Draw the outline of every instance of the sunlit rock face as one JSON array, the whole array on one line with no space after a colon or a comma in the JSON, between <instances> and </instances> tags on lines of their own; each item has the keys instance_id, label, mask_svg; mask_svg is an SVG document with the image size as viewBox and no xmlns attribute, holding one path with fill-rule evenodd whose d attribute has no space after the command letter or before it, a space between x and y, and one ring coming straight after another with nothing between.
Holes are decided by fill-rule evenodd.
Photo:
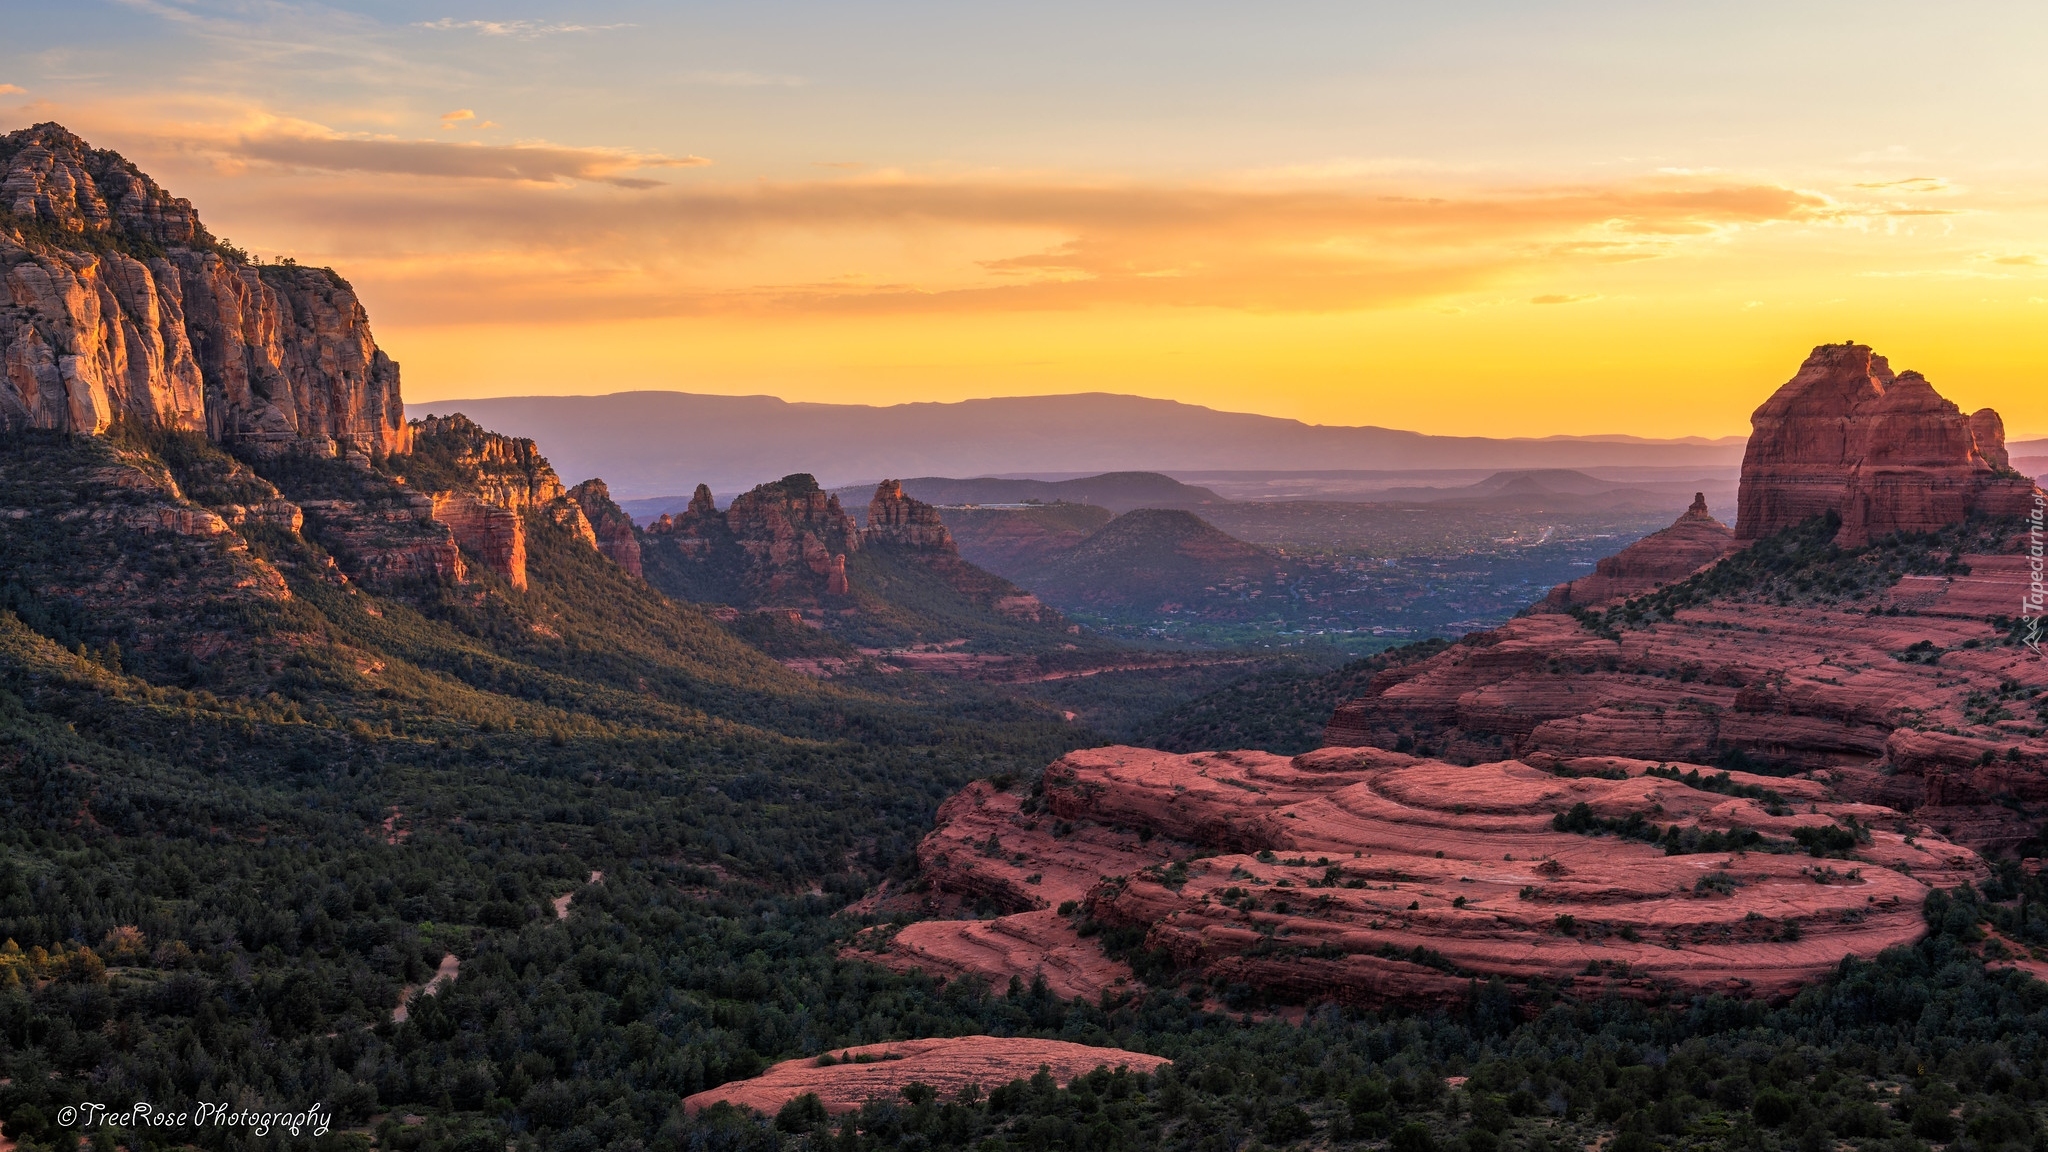
<instances>
[{"instance_id":1,"label":"sunlit rock face","mask_svg":"<svg viewBox=\"0 0 2048 1152\"><path fill-rule=\"evenodd\" d=\"M1841 518L1840 542L1854 547L1896 532L1927 532L1962 520L1972 514L2013 515L2024 511L2033 490L2032 482L2010 471L2000 417L1989 408L1966 416L1916 372L1897 373L1869 347L1852 343L1817 347L1795 375L1755 411L1740 480L1736 537L1744 542L1764 538L1813 516L1835 514Z\"/></svg>"},{"instance_id":2,"label":"sunlit rock face","mask_svg":"<svg viewBox=\"0 0 2048 1152\"><path fill-rule=\"evenodd\" d=\"M216 442L265 451L397 453L409 447L396 365L375 346L364 309L348 283L329 270L253 262L206 233L189 201L172 196L116 153L96 149L56 124L41 124L0 138L0 386L0 428L98 433L119 420L207 434Z\"/></svg>"}]
</instances>

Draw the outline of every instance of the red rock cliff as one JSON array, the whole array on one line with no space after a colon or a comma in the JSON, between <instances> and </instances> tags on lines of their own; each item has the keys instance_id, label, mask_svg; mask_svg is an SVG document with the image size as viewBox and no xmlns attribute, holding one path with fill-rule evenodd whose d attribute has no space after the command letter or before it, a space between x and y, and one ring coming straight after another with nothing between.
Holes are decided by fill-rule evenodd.
<instances>
[{"instance_id":1,"label":"red rock cliff","mask_svg":"<svg viewBox=\"0 0 2048 1152\"><path fill-rule=\"evenodd\" d=\"M1746 541L1766 537L1812 516L1834 513L1841 517L1840 542L1854 547L1895 532L1927 532L1976 514L2009 515L2021 513L2032 493L2032 482L2011 472L2005 458L2002 423L1989 408L1966 417L1917 373L1894 374L1886 360L1866 346L1851 343L1816 348L1796 375L1755 411L1741 476L1736 537Z\"/></svg>"},{"instance_id":2,"label":"red rock cliff","mask_svg":"<svg viewBox=\"0 0 2048 1152\"><path fill-rule=\"evenodd\" d=\"M257 449L398 453L409 447L396 364L375 347L364 309L348 284L330 270L257 264L209 236L188 201L173 197L116 153L94 149L59 125L45 123L0 137L0 275L0 428L43 428L96 434L121 418L178 430L205 431L213 440Z\"/></svg>"},{"instance_id":3,"label":"red rock cliff","mask_svg":"<svg viewBox=\"0 0 2048 1152\"><path fill-rule=\"evenodd\" d=\"M594 533L596 546L609 558L630 574L638 577L643 575L640 544L631 519L611 498L607 485L600 479L592 479L579 484L569 492L569 497L587 519Z\"/></svg>"}]
</instances>

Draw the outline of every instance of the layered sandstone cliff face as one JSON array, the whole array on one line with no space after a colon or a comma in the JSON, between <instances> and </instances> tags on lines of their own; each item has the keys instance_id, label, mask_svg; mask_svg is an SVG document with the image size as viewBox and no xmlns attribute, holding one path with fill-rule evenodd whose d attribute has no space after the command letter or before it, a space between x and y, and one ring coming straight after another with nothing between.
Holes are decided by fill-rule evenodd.
<instances>
[{"instance_id":1,"label":"layered sandstone cliff face","mask_svg":"<svg viewBox=\"0 0 2048 1152\"><path fill-rule=\"evenodd\" d=\"M1591 575L1556 586L1538 607L1542 611L1558 612L1625 599L1687 577L1719 559L1734 547L1734 532L1710 514L1703 493L1698 493L1691 507L1670 527L1639 540L1616 555L1600 560Z\"/></svg>"},{"instance_id":2,"label":"layered sandstone cliff face","mask_svg":"<svg viewBox=\"0 0 2048 1152\"><path fill-rule=\"evenodd\" d=\"M1076 994L1098 995L1132 978L1074 930L1079 923L1143 929L1145 944L1216 987L1241 984L1295 1002L1455 1001L1475 978L1541 979L1584 995L1780 995L1831 970L1846 955L1870 956L1925 933L1920 906L1930 888L1983 874L1977 855L1882 807L1832 799L1822 782L1706 773L1631 759L1575 759L1540 768L1516 759L1466 767L1373 749L1327 749L1291 759L1255 752L1176 754L1116 746L1070 753L1045 771L1042 798L1023 798L979 783L946 803L917 856L929 886L1006 912L994 920L929 920L897 933L884 962L948 977L972 972L996 983L1042 974ZM1799 850L1800 836L1836 845L1827 859Z\"/></svg>"},{"instance_id":3,"label":"layered sandstone cliff face","mask_svg":"<svg viewBox=\"0 0 2048 1152\"><path fill-rule=\"evenodd\" d=\"M1976 514L2002 516L2022 514L2031 498L2032 482L2010 471L2001 420L1988 408L1966 416L1916 372L1897 373L1867 346L1851 344L1816 347L1797 374L1756 410L1742 470L1736 534L1743 542L1763 538L1814 516L1832 514L1841 517L1840 542L1855 547L1896 532L1927 532Z\"/></svg>"},{"instance_id":4,"label":"layered sandstone cliff face","mask_svg":"<svg viewBox=\"0 0 2048 1152\"><path fill-rule=\"evenodd\" d=\"M398 366L375 347L364 310L347 283L328 270L282 265L259 266L213 241L187 201L173 197L115 153L97 150L56 124L43 124L0 137L0 274L7 291L0 303L0 427L99 433L120 419L168 429L206 432L215 442L266 451L399 453L410 444L399 394Z\"/></svg>"}]
</instances>

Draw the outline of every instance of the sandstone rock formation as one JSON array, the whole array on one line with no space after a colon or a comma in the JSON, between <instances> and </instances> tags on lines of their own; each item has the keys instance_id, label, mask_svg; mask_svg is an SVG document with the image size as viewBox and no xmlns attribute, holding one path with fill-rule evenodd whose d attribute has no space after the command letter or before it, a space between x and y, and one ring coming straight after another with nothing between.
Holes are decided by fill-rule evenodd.
<instances>
[{"instance_id":1,"label":"sandstone rock formation","mask_svg":"<svg viewBox=\"0 0 2048 1152\"><path fill-rule=\"evenodd\" d=\"M596 546L617 565L637 578L643 575L639 540L632 520L612 499L604 480L592 479L579 484L568 493L569 497L585 516L593 532Z\"/></svg>"},{"instance_id":2,"label":"sandstone rock formation","mask_svg":"<svg viewBox=\"0 0 2048 1152\"><path fill-rule=\"evenodd\" d=\"M867 523L862 535L864 543L893 545L909 548L956 552L955 544L935 507L927 503L908 497L897 480L884 480L878 486L869 506Z\"/></svg>"},{"instance_id":3,"label":"sandstone rock formation","mask_svg":"<svg viewBox=\"0 0 2048 1152\"><path fill-rule=\"evenodd\" d=\"M793 474L777 482L760 485L735 499L723 515L717 511L707 487L700 484L689 508L680 516L665 516L650 526L643 544L643 564L650 548L665 563L663 572L672 593L687 599L736 604L805 607L821 604L829 597L846 595L830 591L835 570L843 575L844 557L862 547L861 532L851 516L807 474Z\"/></svg>"},{"instance_id":4,"label":"sandstone rock formation","mask_svg":"<svg viewBox=\"0 0 2048 1152\"><path fill-rule=\"evenodd\" d=\"M1048 623L1052 615L1032 595L962 560L935 507L905 495L898 481L883 481L870 503L868 527L860 529L835 496L822 490L810 475L793 475L743 494L721 515L707 486L700 485L684 513L659 517L642 535L643 561L655 586L683 599L751 607L788 607L844 613L876 610L874 595L906 583L963 597L996 614L1018 620ZM879 556L865 570L870 584L864 589L848 569L867 553Z\"/></svg>"},{"instance_id":5,"label":"sandstone rock formation","mask_svg":"<svg viewBox=\"0 0 2048 1152\"><path fill-rule=\"evenodd\" d=\"M1734 547L1734 532L1710 514L1703 493L1697 493L1694 502L1671 527L1647 536L1612 556L1600 560L1591 575L1556 586L1539 606L1540 611L1561 612L1571 608L1597 605L1634 596L1690 575L1719 559Z\"/></svg>"},{"instance_id":6,"label":"sandstone rock formation","mask_svg":"<svg viewBox=\"0 0 2048 1152\"><path fill-rule=\"evenodd\" d=\"M885 962L942 976L971 971L996 983L1042 974L1088 996L1115 987L1117 968L1076 963L1087 942L1055 927L1062 919L1144 929L1144 943L1217 987L1240 983L1295 1001L1451 1001L1464 995L1472 978L1541 979L1580 993L1780 995L1832 969L1845 954L1867 956L1925 933L1919 906L1929 887L1983 874L1978 856L1883 807L1831 799L1827 785L1614 757L1458 766L1375 749L1327 749L1291 759L1254 752L1178 755L1114 746L1070 753L1045 771L1042 803L1024 802L980 784L948 802L918 854L922 873L936 889L1012 911L993 921L928 921L903 928ZM1797 846L1825 835L1843 858L1820 859Z\"/></svg>"},{"instance_id":7,"label":"sandstone rock formation","mask_svg":"<svg viewBox=\"0 0 2048 1152\"><path fill-rule=\"evenodd\" d=\"M408 447L397 365L375 347L364 310L348 284L329 270L258 264L208 235L188 201L172 197L116 153L95 149L58 125L45 123L0 138L0 275L8 290L0 305L0 429L39 428L96 434L121 419L168 429L206 432L214 441L260 451L397 453Z\"/></svg>"},{"instance_id":8,"label":"sandstone rock formation","mask_svg":"<svg viewBox=\"0 0 2048 1152\"><path fill-rule=\"evenodd\" d=\"M989 1036L967 1036L889 1042L842 1049L822 1056L783 1061L756 1078L726 1084L685 1098L684 1107L693 1113L722 1101L772 1116L791 1100L807 1092L817 1095L829 1113L838 1114L859 1109L869 1098L897 1102L904 1087L917 1082L935 1089L939 1100L951 1100L971 1084L985 1092L1018 1079L1029 1079L1043 1066L1060 1086L1102 1067L1148 1074L1169 1062L1165 1057L1061 1041Z\"/></svg>"},{"instance_id":9,"label":"sandstone rock formation","mask_svg":"<svg viewBox=\"0 0 2048 1152\"><path fill-rule=\"evenodd\" d=\"M1742 471L1736 534L1743 542L1763 538L1813 516L1834 513L1841 519L1840 541L1853 547L1896 532L1926 532L1979 513L1992 516L2020 515L2031 498L2033 483L2010 470L1999 416L1988 408L1966 417L1916 372L1897 374L1867 346L1850 344L1817 347L1796 375L1756 410Z\"/></svg>"},{"instance_id":10,"label":"sandstone rock formation","mask_svg":"<svg viewBox=\"0 0 2048 1152\"><path fill-rule=\"evenodd\" d=\"M2024 555L1965 553L1953 574L1905 577L1880 596L1838 604L1733 600L1689 607L1605 637L1562 615L1531 615L1473 637L1430 659L1391 669L1375 678L1364 697L1339 707L1325 737L1332 745L1411 749L1459 761L1608 755L1703 762L1754 762L1820 773L1847 794L1911 810L1979 850L2004 851L2032 837L2037 814L2048 814L2047 666L1991 618L2015 614L2028 579Z\"/></svg>"}]
</instances>

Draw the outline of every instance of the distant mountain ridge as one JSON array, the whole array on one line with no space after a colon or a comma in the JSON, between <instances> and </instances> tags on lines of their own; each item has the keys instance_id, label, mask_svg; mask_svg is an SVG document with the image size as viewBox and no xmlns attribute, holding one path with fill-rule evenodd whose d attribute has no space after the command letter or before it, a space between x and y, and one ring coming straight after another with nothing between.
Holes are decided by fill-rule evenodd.
<instances>
[{"instance_id":1,"label":"distant mountain ridge","mask_svg":"<svg viewBox=\"0 0 2048 1152\"><path fill-rule=\"evenodd\" d=\"M436 401L410 405L408 415L463 413L491 428L534 439L566 475L604 475L621 501L690 492L701 481L720 492L736 492L796 471L812 472L828 488L875 482L883 477L1231 469L1576 468L1625 465L1723 468L1739 461L1743 438L1656 440L1613 435L1527 439L1438 436L1371 426L1327 426L1134 396L1094 393L875 406L787 402L773 397L638 391L598 396L537 396Z\"/></svg>"}]
</instances>

